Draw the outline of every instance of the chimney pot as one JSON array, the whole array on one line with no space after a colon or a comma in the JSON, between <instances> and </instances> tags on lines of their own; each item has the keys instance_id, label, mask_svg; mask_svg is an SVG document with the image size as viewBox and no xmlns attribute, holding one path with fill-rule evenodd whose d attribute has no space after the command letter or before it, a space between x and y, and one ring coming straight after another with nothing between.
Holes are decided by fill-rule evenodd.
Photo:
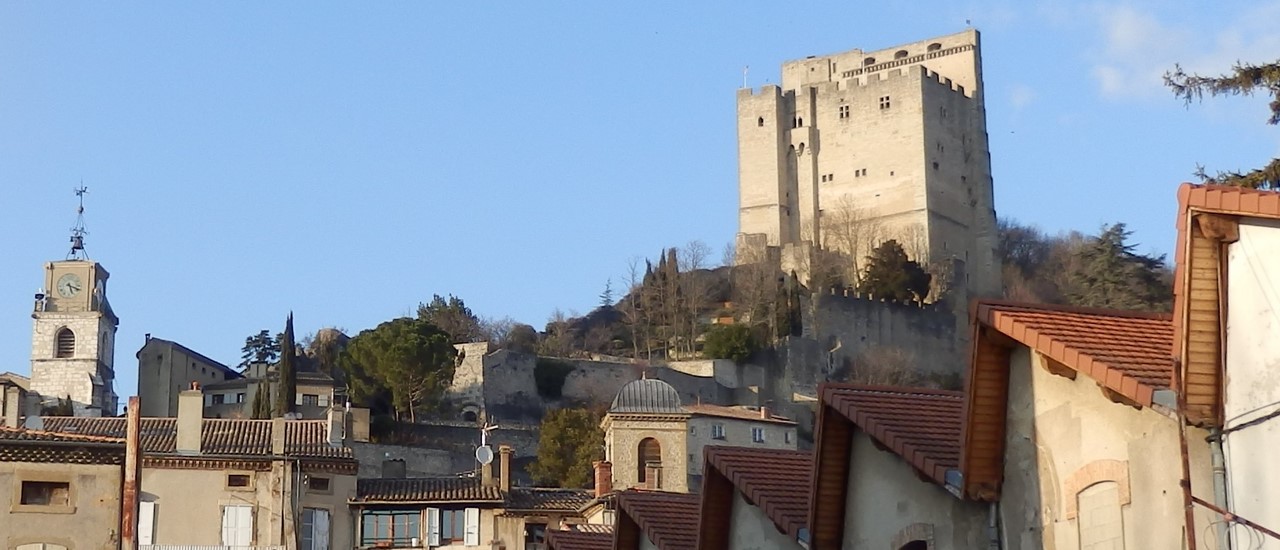
<instances>
[{"instance_id":1,"label":"chimney pot","mask_svg":"<svg viewBox=\"0 0 1280 550\"><path fill-rule=\"evenodd\" d=\"M595 475L595 496L599 498L613 491L612 490L612 464L608 461L595 461L593 464Z\"/></svg>"}]
</instances>

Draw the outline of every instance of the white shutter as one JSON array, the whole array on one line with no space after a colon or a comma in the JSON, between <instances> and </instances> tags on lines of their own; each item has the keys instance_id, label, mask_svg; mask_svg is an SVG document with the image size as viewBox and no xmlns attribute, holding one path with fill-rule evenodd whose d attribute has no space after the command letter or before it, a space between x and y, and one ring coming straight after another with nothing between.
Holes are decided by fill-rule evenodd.
<instances>
[{"instance_id":1,"label":"white shutter","mask_svg":"<svg viewBox=\"0 0 1280 550\"><path fill-rule=\"evenodd\" d=\"M138 535L138 544L143 545L153 545L154 524L155 506L155 502L143 501L139 503L138 525L137 529Z\"/></svg>"},{"instance_id":2,"label":"white shutter","mask_svg":"<svg viewBox=\"0 0 1280 550\"><path fill-rule=\"evenodd\" d=\"M313 546L311 550L329 550L329 510L317 509L313 513Z\"/></svg>"},{"instance_id":3,"label":"white shutter","mask_svg":"<svg viewBox=\"0 0 1280 550\"><path fill-rule=\"evenodd\" d=\"M479 508L465 508L465 535L464 544L467 546L480 546L480 538L479 529L480 525L479 512Z\"/></svg>"},{"instance_id":4,"label":"white shutter","mask_svg":"<svg viewBox=\"0 0 1280 550\"><path fill-rule=\"evenodd\" d=\"M252 542L252 506L225 506L223 510L222 539L222 546L250 546Z\"/></svg>"},{"instance_id":5,"label":"white shutter","mask_svg":"<svg viewBox=\"0 0 1280 550\"><path fill-rule=\"evenodd\" d=\"M426 508L427 518L427 531L428 529L427 540L428 546L436 547L440 545L440 510L437 508Z\"/></svg>"}]
</instances>

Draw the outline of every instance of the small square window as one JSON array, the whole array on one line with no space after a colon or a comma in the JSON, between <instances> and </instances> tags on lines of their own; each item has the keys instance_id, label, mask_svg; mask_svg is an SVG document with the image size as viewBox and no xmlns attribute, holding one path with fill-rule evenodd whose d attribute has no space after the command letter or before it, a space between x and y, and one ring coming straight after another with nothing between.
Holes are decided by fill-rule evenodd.
<instances>
[{"instance_id":1,"label":"small square window","mask_svg":"<svg viewBox=\"0 0 1280 550\"><path fill-rule=\"evenodd\" d=\"M33 481L23 481L21 487L20 504L38 506L68 506L70 503L68 482Z\"/></svg>"},{"instance_id":2,"label":"small square window","mask_svg":"<svg viewBox=\"0 0 1280 550\"><path fill-rule=\"evenodd\" d=\"M890 109L891 105L890 96L881 96L879 99L879 109L884 110Z\"/></svg>"},{"instance_id":3,"label":"small square window","mask_svg":"<svg viewBox=\"0 0 1280 550\"><path fill-rule=\"evenodd\" d=\"M840 105L839 108L839 119L846 119L850 117L850 110L848 105Z\"/></svg>"},{"instance_id":4,"label":"small square window","mask_svg":"<svg viewBox=\"0 0 1280 550\"><path fill-rule=\"evenodd\" d=\"M245 401L246 394L242 392L236 394L236 403L244 403Z\"/></svg>"},{"instance_id":5,"label":"small square window","mask_svg":"<svg viewBox=\"0 0 1280 550\"><path fill-rule=\"evenodd\" d=\"M695 436L697 435L696 426L691 425L689 428L689 434Z\"/></svg>"},{"instance_id":6,"label":"small square window","mask_svg":"<svg viewBox=\"0 0 1280 550\"><path fill-rule=\"evenodd\" d=\"M252 479L250 475L246 474L228 474L226 483L228 488L250 488L252 483Z\"/></svg>"},{"instance_id":7,"label":"small square window","mask_svg":"<svg viewBox=\"0 0 1280 550\"><path fill-rule=\"evenodd\" d=\"M222 394L212 394L211 397L211 405L220 405L225 403L226 395Z\"/></svg>"},{"instance_id":8,"label":"small square window","mask_svg":"<svg viewBox=\"0 0 1280 550\"><path fill-rule=\"evenodd\" d=\"M301 404L305 406L317 406L319 397L318 395L308 394L302 395Z\"/></svg>"}]
</instances>

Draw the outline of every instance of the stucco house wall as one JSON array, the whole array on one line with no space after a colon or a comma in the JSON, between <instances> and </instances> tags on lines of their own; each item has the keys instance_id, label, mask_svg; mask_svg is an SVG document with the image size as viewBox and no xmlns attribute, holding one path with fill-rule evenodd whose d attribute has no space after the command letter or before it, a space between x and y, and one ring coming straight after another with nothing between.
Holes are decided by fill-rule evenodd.
<instances>
[{"instance_id":1,"label":"stucco house wall","mask_svg":"<svg viewBox=\"0 0 1280 550\"><path fill-rule=\"evenodd\" d=\"M756 422L748 420L711 416L695 415L688 420L687 450L689 465L689 475L702 475L704 450L706 446L725 445L742 447L796 450L797 446L796 425L773 422ZM765 442L757 443L752 440L752 427L764 428ZM712 438L712 428L715 424L723 426L725 435L723 439Z\"/></svg>"},{"instance_id":2,"label":"stucco house wall","mask_svg":"<svg viewBox=\"0 0 1280 550\"><path fill-rule=\"evenodd\" d=\"M1249 219L1239 223L1239 240L1229 245L1227 255L1226 368L1224 405L1225 431L1223 449L1226 460L1231 509L1242 516L1271 528L1280 527L1280 475L1275 466L1274 452L1280 448L1280 421L1263 422L1238 431L1231 429L1276 411L1280 398L1280 341L1276 337L1280 332L1280 319L1276 313L1280 298L1280 221ZM1265 539L1261 549L1280 549L1280 541Z\"/></svg>"},{"instance_id":3,"label":"stucco house wall","mask_svg":"<svg viewBox=\"0 0 1280 550\"><path fill-rule=\"evenodd\" d=\"M1011 352L1004 482L1000 507L1005 547L1011 550L1048 548L1067 549L1088 548L1095 544L1114 544L1116 548L1180 548L1184 541L1181 526L1184 516L1181 487L1180 451L1176 420L1148 408L1139 409L1109 400L1090 377L1078 373L1074 380L1047 372L1043 357L1020 345ZM1194 487L1202 498L1212 497L1206 431L1189 428L1187 433ZM1209 532L1209 516L1204 509L1197 509L1197 533ZM1212 540L1203 540L1201 548L1212 548Z\"/></svg>"},{"instance_id":4,"label":"stucco house wall","mask_svg":"<svg viewBox=\"0 0 1280 550\"><path fill-rule=\"evenodd\" d=\"M119 544L120 489L122 480L122 468L117 465L103 465L17 462L0 462L0 548L8 550L22 545L36 543L57 544L73 550L114 550ZM37 507L20 505L21 485L23 480L69 482L71 506L66 507Z\"/></svg>"},{"instance_id":5,"label":"stucco house wall","mask_svg":"<svg viewBox=\"0 0 1280 550\"><path fill-rule=\"evenodd\" d=\"M849 469L843 549L895 549L912 540L932 540L931 550L953 550L986 548L989 542L986 533L988 506L984 503L960 500L938 485L922 480L915 470L896 454L878 449L867 433L857 431L854 436Z\"/></svg>"},{"instance_id":6,"label":"stucco house wall","mask_svg":"<svg viewBox=\"0 0 1280 550\"><path fill-rule=\"evenodd\" d=\"M740 492L735 490L730 522L731 528L729 550L798 550L802 548L799 543L778 530L761 508L747 502Z\"/></svg>"}]
</instances>

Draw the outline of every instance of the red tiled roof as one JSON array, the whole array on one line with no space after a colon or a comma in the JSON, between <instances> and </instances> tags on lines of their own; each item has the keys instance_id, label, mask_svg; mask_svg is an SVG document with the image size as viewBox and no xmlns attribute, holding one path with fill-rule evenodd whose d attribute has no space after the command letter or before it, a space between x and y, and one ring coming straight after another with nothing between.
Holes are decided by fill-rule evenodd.
<instances>
[{"instance_id":1,"label":"red tiled roof","mask_svg":"<svg viewBox=\"0 0 1280 550\"><path fill-rule=\"evenodd\" d=\"M695 415L710 416L762 422L769 422L794 425L794 421L784 417L772 414L767 418L763 418L758 409L751 409L743 407L735 407L707 404L696 404L683 407L691 414Z\"/></svg>"},{"instance_id":2,"label":"red tiled roof","mask_svg":"<svg viewBox=\"0 0 1280 550\"><path fill-rule=\"evenodd\" d=\"M1139 312L981 301L976 304L976 322L986 325L1121 394L1144 406L1151 406L1153 391L1171 386L1173 363L1171 354L1173 331L1171 315Z\"/></svg>"},{"instance_id":3,"label":"red tiled roof","mask_svg":"<svg viewBox=\"0 0 1280 550\"><path fill-rule=\"evenodd\" d=\"M351 502L356 503L470 503L484 502L499 504L503 502L503 495L496 486L485 486L479 478L455 478L377 478L357 480L357 496Z\"/></svg>"},{"instance_id":4,"label":"red tiled roof","mask_svg":"<svg viewBox=\"0 0 1280 550\"><path fill-rule=\"evenodd\" d=\"M225 419L203 419L201 450L203 455L218 456L268 456L272 454L271 420ZM285 420L286 437L285 454L290 456L316 458L352 458L349 447L328 445L327 420ZM42 422L47 430L57 432L123 438L126 430L126 417L44 417ZM142 418L140 436L144 452L152 454L176 454L177 418Z\"/></svg>"},{"instance_id":5,"label":"red tiled roof","mask_svg":"<svg viewBox=\"0 0 1280 550\"><path fill-rule=\"evenodd\" d=\"M706 462L732 483L747 501L762 509L780 532L785 533L794 539L807 522L809 510L809 495L802 489L810 486L813 461L811 452L770 449L759 449L723 446L707 447Z\"/></svg>"},{"instance_id":6,"label":"red tiled roof","mask_svg":"<svg viewBox=\"0 0 1280 550\"><path fill-rule=\"evenodd\" d=\"M624 512L638 525L642 533L657 546L659 550L693 550L696 546L699 527L699 516L700 500L698 495L629 489L618 493L618 506Z\"/></svg>"},{"instance_id":7,"label":"red tiled roof","mask_svg":"<svg viewBox=\"0 0 1280 550\"><path fill-rule=\"evenodd\" d=\"M547 547L552 550L609 550L613 543L613 536L611 532L596 532L564 530L547 530L546 535Z\"/></svg>"},{"instance_id":8,"label":"red tiled roof","mask_svg":"<svg viewBox=\"0 0 1280 550\"><path fill-rule=\"evenodd\" d=\"M600 533L612 535L614 531L613 526L609 524L572 524L570 530L588 533Z\"/></svg>"},{"instance_id":9,"label":"red tiled roof","mask_svg":"<svg viewBox=\"0 0 1280 550\"><path fill-rule=\"evenodd\" d=\"M963 399L963 393L957 391L850 384L825 384L822 393L822 402L847 418L861 429L939 485L945 485L945 471L958 467L960 459Z\"/></svg>"},{"instance_id":10,"label":"red tiled roof","mask_svg":"<svg viewBox=\"0 0 1280 550\"><path fill-rule=\"evenodd\" d=\"M89 435L38 430L32 430L17 428L0 427L0 442L9 441L43 442L54 443L100 443L124 445L125 441L123 438Z\"/></svg>"},{"instance_id":11,"label":"red tiled roof","mask_svg":"<svg viewBox=\"0 0 1280 550\"><path fill-rule=\"evenodd\" d=\"M587 504L594 498L594 494L591 490L579 489L514 487L506 494L506 510L576 511Z\"/></svg>"}]
</instances>

